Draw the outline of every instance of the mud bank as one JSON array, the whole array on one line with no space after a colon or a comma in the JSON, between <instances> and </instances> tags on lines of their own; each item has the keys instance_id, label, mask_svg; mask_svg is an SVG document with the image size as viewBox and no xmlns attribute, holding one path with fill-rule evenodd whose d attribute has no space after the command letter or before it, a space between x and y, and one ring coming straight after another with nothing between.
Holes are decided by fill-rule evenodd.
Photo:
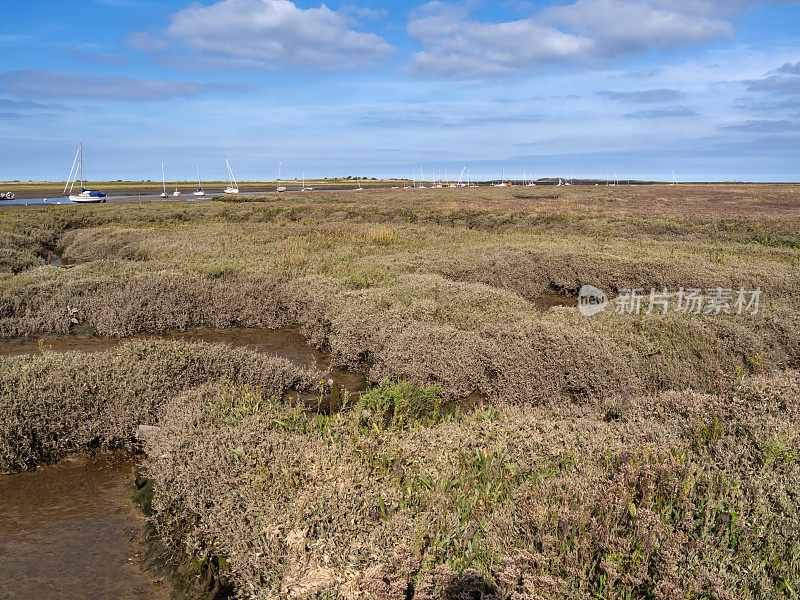
<instances>
[{"instance_id":1,"label":"mud bank","mask_svg":"<svg viewBox=\"0 0 800 600\"><path fill-rule=\"evenodd\" d=\"M133 461L122 454L91 457L79 455L71 456L53 466L41 466L34 471L0 476L0 558L4 566L4 574L0 581L0 597L18 600L48 600L113 598L117 600L167 600L170 596L169 583L157 581L139 566L145 551L144 541L145 518L132 499Z\"/></svg>"},{"instance_id":2,"label":"mud bank","mask_svg":"<svg viewBox=\"0 0 800 600\"><path fill-rule=\"evenodd\" d=\"M319 370L325 372L342 387L351 390L361 389L366 385L363 375L332 367L330 355L311 347L303 336L294 328L269 329L241 328L212 329L200 328L187 331L176 331L159 334L143 334L124 338L96 336L90 328L83 328L67 335L50 335L0 339L0 357L38 354L42 351L61 353L74 351L92 353L112 350L127 341L153 339L186 342L201 342L226 345L235 348L245 348L261 353L286 359L298 367Z\"/></svg>"}]
</instances>

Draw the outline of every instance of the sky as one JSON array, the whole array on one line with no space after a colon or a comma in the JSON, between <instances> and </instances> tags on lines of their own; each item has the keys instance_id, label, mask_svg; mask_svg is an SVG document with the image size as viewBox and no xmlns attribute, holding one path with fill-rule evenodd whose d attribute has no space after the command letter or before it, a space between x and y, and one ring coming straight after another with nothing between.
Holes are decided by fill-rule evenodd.
<instances>
[{"instance_id":1,"label":"sky","mask_svg":"<svg viewBox=\"0 0 800 600\"><path fill-rule=\"evenodd\" d=\"M0 0L0 180L65 180L78 143L84 143L87 178L97 180L160 180L162 160L169 179L192 179L198 166L204 180L226 179L226 154L239 180L275 179L282 161L282 178L359 175L368 177L435 176L457 179L465 166L478 179L541 177L648 179L680 181L800 181L800 2L732 0L467 0L463 2L232 0L25 0Z\"/></svg>"}]
</instances>

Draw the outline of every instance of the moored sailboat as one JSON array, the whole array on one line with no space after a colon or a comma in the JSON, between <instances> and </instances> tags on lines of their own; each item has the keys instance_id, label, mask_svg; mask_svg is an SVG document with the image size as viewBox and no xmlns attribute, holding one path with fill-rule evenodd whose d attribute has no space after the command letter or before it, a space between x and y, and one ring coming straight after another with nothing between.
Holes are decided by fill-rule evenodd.
<instances>
[{"instance_id":1,"label":"moored sailboat","mask_svg":"<svg viewBox=\"0 0 800 600\"><path fill-rule=\"evenodd\" d=\"M163 198L166 198L167 196L165 182L165 178L164 163L162 160L162 193L159 195Z\"/></svg>"},{"instance_id":2,"label":"moored sailboat","mask_svg":"<svg viewBox=\"0 0 800 600\"><path fill-rule=\"evenodd\" d=\"M239 194L238 184L235 179L232 169L226 155L225 160L229 176L229 186L225 188L224 192L227 194Z\"/></svg>"},{"instance_id":3,"label":"moored sailboat","mask_svg":"<svg viewBox=\"0 0 800 600\"><path fill-rule=\"evenodd\" d=\"M199 169L199 164L197 167L198 185L198 189L194 192L193 193L194 196L203 196L205 195L200 176Z\"/></svg>"},{"instance_id":4,"label":"moored sailboat","mask_svg":"<svg viewBox=\"0 0 800 600\"><path fill-rule=\"evenodd\" d=\"M63 192L71 201L79 203L105 203L108 195L98 190L89 190L84 188L84 171L82 147L82 142L78 148L70 173ZM73 187L80 175L80 188L81 190L79 194L73 194Z\"/></svg>"}]
</instances>

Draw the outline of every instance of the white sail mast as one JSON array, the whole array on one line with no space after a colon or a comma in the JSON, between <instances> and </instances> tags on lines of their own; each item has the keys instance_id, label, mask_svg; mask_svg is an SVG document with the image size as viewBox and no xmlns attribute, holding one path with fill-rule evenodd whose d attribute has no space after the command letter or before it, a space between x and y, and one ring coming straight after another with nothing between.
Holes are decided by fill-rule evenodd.
<instances>
[{"instance_id":1,"label":"white sail mast","mask_svg":"<svg viewBox=\"0 0 800 600\"><path fill-rule=\"evenodd\" d=\"M231 186L238 189L238 185L236 181L231 167L229 163L228 157L226 156L225 161L226 159L226 165L229 175Z\"/></svg>"},{"instance_id":2,"label":"white sail mast","mask_svg":"<svg viewBox=\"0 0 800 600\"><path fill-rule=\"evenodd\" d=\"M83 192L84 186L84 170L82 152L82 142L79 145L79 161L80 173L81 189Z\"/></svg>"},{"instance_id":3,"label":"white sail mast","mask_svg":"<svg viewBox=\"0 0 800 600\"><path fill-rule=\"evenodd\" d=\"M68 187L69 189L69 193L71 193L74 185L74 177L77 177L77 173L76 168L79 156L80 150L80 146L78 150L77 150L68 178L65 184L64 193L66 195Z\"/></svg>"}]
</instances>

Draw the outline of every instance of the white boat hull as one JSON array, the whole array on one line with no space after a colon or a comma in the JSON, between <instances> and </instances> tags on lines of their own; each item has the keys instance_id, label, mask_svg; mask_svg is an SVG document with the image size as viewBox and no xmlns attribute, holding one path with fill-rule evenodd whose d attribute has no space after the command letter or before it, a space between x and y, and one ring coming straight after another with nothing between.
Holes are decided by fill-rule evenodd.
<instances>
[{"instance_id":1,"label":"white boat hull","mask_svg":"<svg viewBox=\"0 0 800 600\"><path fill-rule=\"evenodd\" d=\"M91 197L75 195L68 196L72 202L81 203L106 203L106 197L99 198L101 197Z\"/></svg>"},{"instance_id":2,"label":"white boat hull","mask_svg":"<svg viewBox=\"0 0 800 600\"><path fill-rule=\"evenodd\" d=\"M240 192L238 188L230 187L229 187L224 190L224 193L229 194L239 194Z\"/></svg>"}]
</instances>

